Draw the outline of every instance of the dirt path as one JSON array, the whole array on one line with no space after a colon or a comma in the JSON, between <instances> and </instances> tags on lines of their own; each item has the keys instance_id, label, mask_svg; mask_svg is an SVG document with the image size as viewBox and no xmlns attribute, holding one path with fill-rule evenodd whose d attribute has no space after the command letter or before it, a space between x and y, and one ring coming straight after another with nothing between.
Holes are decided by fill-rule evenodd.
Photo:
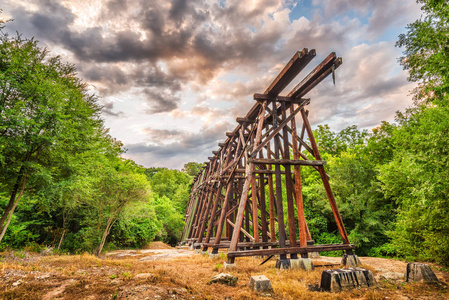
<instances>
[{"instance_id":1,"label":"dirt path","mask_svg":"<svg viewBox=\"0 0 449 300\"><path fill-rule=\"evenodd\" d=\"M193 251L182 249L172 248L170 249L155 249L133 250L120 250L107 253L106 257L114 259L115 258L119 259L120 258L135 258L141 261L145 261L164 260L182 257L191 256L195 253Z\"/></svg>"}]
</instances>

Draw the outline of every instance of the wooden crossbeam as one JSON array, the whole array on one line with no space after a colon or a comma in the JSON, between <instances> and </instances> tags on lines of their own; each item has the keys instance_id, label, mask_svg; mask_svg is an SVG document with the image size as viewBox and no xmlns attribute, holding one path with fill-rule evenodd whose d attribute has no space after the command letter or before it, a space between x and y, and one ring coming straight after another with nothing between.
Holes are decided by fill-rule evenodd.
<instances>
[{"instance_id":1,"label":"wooden crossbeam","mask_svg":"<svg viewBox=\"0 0 449 300\"><path fill-rule=\"evenodd\" d=\"M294 165L315 166L322 166L326 164L326 161L319 160L299 160L279 159L263 159L249 158L249 162L252 163L256 164L260 164L267 165L265 164L277 165L275 164L282 165Z\"/></svg>"},{"instance_id":2,"label":"wooden crossbeam","mask_svg":"<svg viewBox=\"0 0 449 300\"><path fill-rule=\"evenodd\" d=\"M268 249L253 250L239 251L228 252L226 257L230 258L250 256L274 255L289 254L296 253L301 254L299 253L322 252L328 251L347 250L351 250L356 248L353 244L333 244L331 245L318 245L303 247L295 247Z\"/></svg>"}]
</instances>

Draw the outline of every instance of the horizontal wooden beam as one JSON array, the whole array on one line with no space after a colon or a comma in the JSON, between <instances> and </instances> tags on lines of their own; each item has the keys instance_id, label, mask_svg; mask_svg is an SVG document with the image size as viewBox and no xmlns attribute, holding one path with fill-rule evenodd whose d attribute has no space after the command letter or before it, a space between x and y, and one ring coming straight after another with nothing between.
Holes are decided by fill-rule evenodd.
<instances>
[{"instance_id":1,"label":"horizontal wooden beam","mask_svg":"<svg viewBox=\"0 0 449 300\"><path fill-rule=\"evenodd\" d=\"M277 242L240 242L238 243L238 247L262 247L271 246L271 247L275 246L279 246L279 241L275 241ZM212 243L203 243L202 245L204 246L216 248L228 248L230 243L230 241L225 241L221 240L220 244L215 245ZM314 245L314 240L311 240L306 242L310 246ZM287 246L289 246L291 241L287 240L285 242ZM301 240L297 240L296 243L299 244ZM262 236L260 236L260 239L262 239Z\"/></svg>"},{"instance_id":2,"label":"horizontal wooden beam","mask_svg":"<svg viewBox=\"0 0 449 300\"><path fill-rule=\"evenodd\" d=\"M276 164L283 165L295 165L314 166L322 166L326 164L326 161L312 160L299 160L279 159L269 159L253 158L249 158L248 162L255 164L261 164L278 165Z\"/></svg>"},{"instance_id":3,"label":"horizontal wooden beam","mask_svg":"<svg viewBox=\"0 0 449 300\"><path fill-rule=\"evenodd\" d=\"M235 137L239 136L239 133L235 132L226 132L226 136L229 137ZM248 137L249 135L248 133L244 133L243 135L244 137Z\"/></svg>"},{"instance_id":4,"label":"horizontal wooden beam","mask_svg":"<svg viewBox=\"0 0 449 300\"><path fill-rule=\"evenodd\" d=\"M226 257L230 258L248 256L276 255L286 254L290 254L297 253L295 254L314 252L334 251L341 250L351 250L356 248L353 244L333 244L331 245L318 245L303 247L293 247L272 249L250 250L242 251L228 252ZM238 243L238 248L240 245Z\"/></svg>"},{"instance_id":5,"label":"horizontal wooden beam","mask_svg":"<svg viewBox=\"0 0 449 300\"><path fill-rule=\"evenodd\" d=\"M260 101L269 100L267 101L287 102L292 103L301 104L305 101L310 101L310 98L295 98L283 96L272 96L268 94L261 94L257 93L253 95L254 100Z\"/></svg>"},{"instance_id":6,"label":"horizontal wooden beam","mask_svg":"<svg viewBox=\"0 0 449 300\"><path fill-rule=\"evenodd\" d=\"M256 121L255 119L251 119L242 117L238 117L237 116L236 121L241 124L246 123L255 123Z\"/></svg>"}]
</instances>

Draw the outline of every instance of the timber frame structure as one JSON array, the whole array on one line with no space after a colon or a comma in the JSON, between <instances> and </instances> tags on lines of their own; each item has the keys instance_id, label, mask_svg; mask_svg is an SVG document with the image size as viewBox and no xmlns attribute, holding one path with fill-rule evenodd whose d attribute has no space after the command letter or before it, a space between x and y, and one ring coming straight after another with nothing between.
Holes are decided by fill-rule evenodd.
<instances>
[{"instance_id":1,"label":"timber frame structure","mask_svg":"<svg viewBox=\"0 0 449 300\"><path fill-rule=\"evenodd\" d=\"M311 72L285 96L278 96L316 55L316 51L305 48L295 54L263 94L254 94L255 104L245 116L236 118L238 125L233 131L226 133L227 138L223 143L219 143L219 148L195 177L186 211L185 226L181 241L203 251L212 250L212 254L217 254L219 248L227 248L227 263L234 263L235 257L269 255L280 255L280 260L286 260L288 254L292 259L308 257L308 253L338 250L346 250L347 255L353 255L354 246L350 243L334 198L324 166L326 162L322 160L308 118L308 112L305 108L310 102L305 95L330 74L334 77L334 72L342 63L342 59L331 53ZM304 213L301 177L301 167L312 167L319 173L323 183L343 244L315 245L309 232ZM283 215L287 216L287 227ZM299 115L300 123L295 119Z\"/></svg>"}]
</instances>

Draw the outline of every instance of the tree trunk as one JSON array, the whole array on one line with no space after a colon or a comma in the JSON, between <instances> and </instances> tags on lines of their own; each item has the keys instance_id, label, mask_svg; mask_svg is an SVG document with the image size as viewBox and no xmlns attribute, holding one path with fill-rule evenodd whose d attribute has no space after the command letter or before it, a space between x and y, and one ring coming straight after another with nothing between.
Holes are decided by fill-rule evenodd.
<instances>
[{"instance_id":1,"label":"tree trunk","mask_svg":"<svg viewBox=\"0 0 449 300\"><path fill-rule=\"evenodd\" d=\"M110 230L113 224L114 224L113 219L113 217L110 217L107 222L107 224L101 240L100 244L95 252L95 255L99 256L101 252L105 243L107 237L110 232Z\"/></svg>"},{"instance_id":2,"label":"tree trunk","mask_svg":"<svg viewBox=\"0 0 449 300\"><path fill-rule=\"evenodd\" d=\"M22 176L23 175L19 175L18 182L19 178L23 177L22 184L19 195L16 197L17 190L16 185L18 189L18 184L15 185L13 192L11 196L10 202L4 212L0 220L0 231L1 229L0 238L0 242L1 242L9 225L12 218L13 213L22 195L25 188L26 182L27 177L28 173L26 173ZM10 205L11 203L12 201L12 205ZM6 219L6 223L4 223L5 221Z\"/></svg>"},{"instance_id":3,"label":"tree trunk","mask_svg":"<svg viewBox=\"0 0 449 300\"><path fill-rule=\"evenodd\" d=\"M13 208L16 202L16 198L18 190L19 190L20 184L22 182L24 173L24 168L23 165L19 171L19 174L13 188L10 198L9 202L5 210L0 219L0 231L3 231L3 225L5 222L7 218L9 213Z\"/></svg>"},{"instance_id":4,"label":"tree trunk","mask_svg":"<svg viewBox=\"0 0 449 300\"><path fill-rule=\"evenodd\" d=\"M65 235L66 229L63 229L63 233L62 234L58 245L57 250L61 250L60 249L61 246Z\"/></svg>"}]
</instances>

